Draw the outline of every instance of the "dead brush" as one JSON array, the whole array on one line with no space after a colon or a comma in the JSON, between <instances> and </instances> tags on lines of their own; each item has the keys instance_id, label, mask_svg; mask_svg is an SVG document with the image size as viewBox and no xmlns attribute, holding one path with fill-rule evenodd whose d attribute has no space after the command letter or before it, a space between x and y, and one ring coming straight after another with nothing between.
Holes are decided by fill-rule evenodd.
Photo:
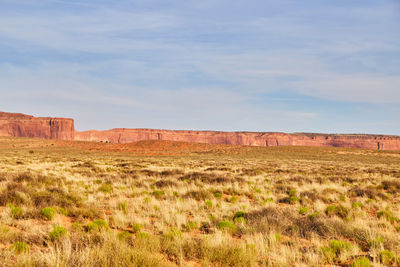
<instances>
[{"instance_id":1,"label":"dead brush","mask_svg":"<svg viewBox=\"0 0 400 267\"><path fill-rule=\"evenodd\" d=\"M193 190L188 192L183 195L184 198L188 199L192 198L199 201L209 199L213 197L213 195L210 191L202 189L198 190Z\"/></svg>"},{"instance_id":2,"label":"dead brush","mask_svg":"<svg viewBox=\"0 0 400 267\"><path fill-rule=\"evenodd\" d=\"M4 206L9 203L17 205L21 205L26 203L27 201L26 197L23 195L26 195L30 193L30 189L23 185L18 183L8 183L6 189L1 192L0 195L0 206Z\"/></svg>"},{"instance_id":3,"label":"dead brush","mask_svg":"<svg viewBox=\"0 0 400 267\"><path fill-rule=\"evenodd\" d=\"M178 180L192 182L190 181L197 182L201 181L200 182L208 184L226 184L235 181L241 182L244 181L243 178L238 178L233 179L229 177L223 176L219 174L211 173L193 172L185 175L179 178L180 179Z\"/></svg>"},{"instance_id":4,"label":"dead brush","mask_svg":"<svg viewBox=\"0 0 400 267\"><path fill-rule=\"evenodd\" d=\"M58 206L63 208L80 207L82 204L82 200L79 196L70 194L61 189L57 188L50 188L50 190L40 191L31 193L30 196L33 202L36 207L43 208L49 206Z\"/></svg>"},{"instance_id":5,"label":"dead brush","mask_svg":"<svg viewBox=\"0 0 400 267\"><path fill-rule=\"evenodd\" d=\"M178 183L172 180L159 180L157 181L153 184L153 185L158 188L172 187L176 187L178 184Z\"/></svg>"},{"instance_id":6,"label":"dead brush","mask_svg":"<svg viewBox=\"0 0 400 267\"><path fill-rule=\"evenodd\" d=\"M394 180L384 180L386 181L382 181L380 186L378 187L387 191L388 193L395 194L399 193L400 189L400 181Z\"/></svg>"},{"instance_id":7,"label":"dead brush","mask_svg":"<svg viewBox=\"0 0 400 267\"><path fill-rule=\"evenodd\" d=\"M367 187L355 187L349 190L348 189L347 195L349 195L351 197L367 197L371 199L376 199L377 197L382 199L384 200L388 198L386 194L382 193L380 190L375 187L371 186Z\"/></svg>"}]
</instances>

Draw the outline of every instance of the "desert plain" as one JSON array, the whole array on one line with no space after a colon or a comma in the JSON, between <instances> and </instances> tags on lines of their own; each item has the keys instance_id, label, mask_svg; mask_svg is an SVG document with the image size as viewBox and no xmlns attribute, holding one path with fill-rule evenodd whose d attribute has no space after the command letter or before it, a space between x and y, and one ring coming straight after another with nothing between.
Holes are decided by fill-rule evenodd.
<instances>
[{"instance_id":1,"label":"desert plain","mask_svg":"<svg viewBox=\"0 0 400 267\"><path fill-rule=\"evenodd\" d=\"M400 152L330 147L257 147L202 144L167 141L144 141L127 144L114 144L74 141L50 140L8 137L0 137L0 254L3 266L400 266Z\"/></svg>"}]
</instances>

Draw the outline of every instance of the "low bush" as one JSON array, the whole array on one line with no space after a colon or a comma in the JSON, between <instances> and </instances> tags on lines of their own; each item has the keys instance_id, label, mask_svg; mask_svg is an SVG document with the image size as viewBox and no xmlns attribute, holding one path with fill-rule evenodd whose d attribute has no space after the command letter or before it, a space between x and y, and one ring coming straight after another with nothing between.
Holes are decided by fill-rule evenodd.
<instances>
[{"instance_id":1,"label":"low bush","mask_svg":"<svg viewBox=\"0 0 400 267\"><path fill-rule=\"evenodd\" d=\"M56 241L69 236L69 234L68 230L61 226L55 225L57 226L54 226L52 231L49 234L49 238L50 236L51 241Z\"/></svg>"},{"instance_id":2,"label":"low bush","mask_svg":"<svg viewBox=\"0 0 400 267\"><path fill-rule=\"evenodd\" d=\"M399 221L399 217L398 219L397 217L393 215L393 213L387 210L382 210L378 212L377 215L378 218L383 218L390 222L391 223L395 223Z\"/></svg>"},{"instance_id":3,"label":"low bush","mask_svg":"<svg viewBox=\"0 0 400 267\"><path fill-rule=\"evenodd\" d=\"M304 215L309 211L309 208L307 207L301 207L299 210L299 214Z\"/></svg>"},{"instance_id":4,"label":"low bush","mask_svg":"<svg viewBox=\"0 0 400 267\"><path fill-rule=\"evenodd\" d=\"M57 214L57 212L54 208L48 207L46 207L41 210L41 215L48 220L52 220Z\"/></svg>"},{"instance_id":5,"label":"low bush","mask_svg":"<svg viewBox=\"0 0 400 267\"><path fill-rule=\"evenodd\" d=\"M10 210L10 216L15 219L19 219L23 217L24 213L24 210L21 208L13 205L9 205L11 209Z\"/></svg>"},{"instance_id":6,"label":"low bush","mask_svg":"<svg viewBox=\"0 0 400 267\"><path fill-rule=\"evenodd\" d=\"M111 193L113 192L113 188L111 184L104 184L99 187L99 191L105 193Z\"/></svg>"},{"instance_id":7,"label":"low bush","mask_svg":"<svg viewBox=\"0 0 400 267\"><path fill-rule=\"evenodd\" d=\"M24 242L20 241L18 241L11 245L10 250L16 254L28 253L30 252L30 248L28 244Z\"/></svg>"},{"instance_id":8,"label":"low bush","mask_svg":"<svg viewBox=\"0 0 400 267\"><path fill-rule=\"evenodd\" d=\"M382 264L387 265L392 265L395 261L396 259L394 253L388 250L384 250L380 252L379 253L379 259Z\"/></svg>"},{"instance_id":9,"label":"low bush","mask_svg":"<svg viewBox=\"0 0 400 267\"><path fill-rule=\"evenodd\" d=\"M211 210L213 207L213 202L211 200L207 200L203 203L205 203L205 206L206 208Z\"/></svg>"},{"instance_id":10,"label":"low bush","mask_svg":"<svg viewBox=\"0 0 400 267\"><path fill-rule=\"evenodd\" d=\"M345 218L347 217L349 212L348 209L341 205L329 205L325 210L326 215L330 216L334 216L335 215L341 218Z\"/></svg>"},{"instance_id":11,"label":"low bush","mask_svg":"<svg viewBox=\"0 0 400 267\"><path fill-rule=\"evenodd\" d=\"M108 224L105 220L99 219L98 219L91 222L86 225L86 228L88 232L98 232L102 230L107 230L109 229L109 225Z\"/></svg>"},{"instance_id":12,"label":"low bush","mask_svg":"<svg viewBox=\"0 0 400 267\"><path fill-rule=\"evenodd\" d=\"M350 249L351 248L351 244L350 243L338 240L331 240L328 247L326 246L321 247L321 251L324 256L329 263L333 263L335 259L337 259L338 256L345 251Z\"/></svg>"},{"instance_id":13,"label":"low bush","mask_svg":"<svg viewBox=\"0 0 400 267\"><path fill-rule=\"evenodd\" d=\"M124 214L127 214L128 212L128 205L127 201L122 201L118 203L118 209L122 211L123 211Z\"/></svg>"},{"instance_id":14,"label":"low bush","mask_svg":"<svg viewBox=\"0 0 400 267\"><path fill-rule=\"evenodd\" d=\"M366 257L363 257L356 259L352 264L351 266L354 267L370 267L371 265L371 264L370 260Z\"/></svg>"},{"instance_id":15,"label":"low bush","mask_svg":"<svg viewBox=\"0 0 400 267\"><path fill-rule=\"evenodd\" d=\"M237 229L236 228L235 224L231 223L233 222L225 221L221 221L217 224L217 228L221 230L226 231L230 233L235 233Z\"/></svg>"}]
</instances>

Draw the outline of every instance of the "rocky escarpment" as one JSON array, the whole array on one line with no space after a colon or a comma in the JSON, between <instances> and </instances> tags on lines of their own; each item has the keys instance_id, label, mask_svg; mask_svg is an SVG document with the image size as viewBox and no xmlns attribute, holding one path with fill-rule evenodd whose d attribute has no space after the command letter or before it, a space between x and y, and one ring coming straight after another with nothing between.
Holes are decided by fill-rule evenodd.
<instances>
[{"instance_id":1,"label":"rocky escarpment","mask_svg":"<svg viewBox=\"0 0 400 267\"><path fill-rule=\"evenodd\" d=\"M214 144L223 144L272 147L273 146L322 146L335 147L358 148L381 150L400 150L400 136L376 135L343 135L303 133L296 133L292 134L271 132L230 132L208 131L182 131L147 129L115 129L104 131L89 131L79 132L75 131L73 119L57 118L36 118L32 116L21 114L0 112L0 136L28 137L35 138L103 142L116 143L121 144L147 140L159 140L192 142Z\"/></svg>"},{"instance_id":2,"label":"rocky escarpment","mask_svg":"<svg viewBox=\"0 0 400 267\"><path fill-rule=\"evenodd\" d=\"M0 112L0 136L24 137L37 138L49 139L68 140L74 140L74 135L75 131L74 126L74 120L72 119L61 118L39 117L38 118L31 116L23 114L15 113L10 113Z\"/></svg>"},{"instance_id":3,"label":"rocky escarpment","mask_svg":"<svg viewBox=\"0 0 400 267\"><path fill-rule=\"evenodd\" d=\"M269 132L262 133L258 132L228 132L206 131L179 131L165 130L143 129L113 129L105 131L94 131L76 132L75 136L75 140L88 141L118 143L127 143L145 140L161 140L176 141L193 142L215 144L225 144L255 146L264 146L268 147L275 146L320 146L337 147L358 148L384 150L400 150L400 136L372 135L342 135L297 133L293 134Z\"/></svg>"}]
</instances>

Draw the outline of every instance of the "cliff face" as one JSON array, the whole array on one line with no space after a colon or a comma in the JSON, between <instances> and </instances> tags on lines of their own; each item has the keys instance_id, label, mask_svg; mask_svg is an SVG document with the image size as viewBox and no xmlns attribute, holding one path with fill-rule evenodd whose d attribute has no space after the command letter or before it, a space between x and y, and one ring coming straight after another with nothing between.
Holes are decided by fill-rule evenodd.
<instances>
[{"instance_id":1,"label":"cliff face","mask_svg":"<svg viewBox=\"0 0 400 267\"><path fill-rule=\"evenodd\" d=\"M323 146L336 147L359 148L381 150L400 150L400 136L370 135L340 135L318 134L304 134L268 133L246 132L224 132L202 131L176 131L164 130L142 129L114 129L106 131L96 131L76 132L75 136L75 140L88 141L118 143L127 143L145 140L161 140L176 141L193 142L215 144L225 144L255 146Z\"/></svg>"},{"instance_id":2,"label":"cliff face","mask_svg":"<svg viewBox=\"0 0 400 267\"><path fill-rule=\"evenodd\" d=\"M56 118L36 118L32 116L22 114L14 113L10 113L0 112L0 136L26 137L35 138L51 139L66 140L74 140L74 119Z\"/></svg>"},{"instance_id":3,"label":"cliff face","mask_svg":"<svg viewBox=\"0 0 400 267\"><path fill-rule=\"evenodd\" d=\"M79 132L75 131L73 119L57 118L37 118L27 115L15 113L8 113L0 112L0 136L26 137L50 139L86 141L116 143L120 144L146 140L159 140L192 142L214 144L224 144L254 146L323 146L336 147L359 148L381 150L400 150L400 136L372 135L340 135L299 133L293 134L267 132L263 133L257 132L227 132L205 131L180 131L145 129L115 129L104 131L91 131Z\"/></svg>"}]
</instances>

